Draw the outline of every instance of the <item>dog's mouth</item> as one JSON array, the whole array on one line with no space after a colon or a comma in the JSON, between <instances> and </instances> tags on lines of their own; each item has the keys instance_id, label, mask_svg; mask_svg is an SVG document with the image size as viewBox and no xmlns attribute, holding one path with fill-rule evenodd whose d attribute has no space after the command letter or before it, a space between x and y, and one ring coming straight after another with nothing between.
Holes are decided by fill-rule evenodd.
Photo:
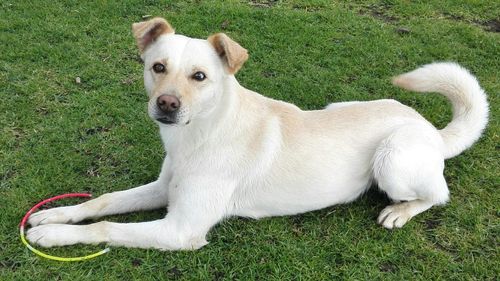
<instances>
[{"instance_id":1,"label":"dog's mouth","mask_svg":"<svg viewBox=\"0 0 500 281\"><path fill-rule=\"evenodd\" d=\"M157 121L161 123L169 125L177 123L175 121L170 119L171 118L164 117L160 117L162 118L156 118Z\"/></svg>"},{"instance_id":2,"label":"dog's mouth","mask_svg":"<svg viewBox=\"0 0 500 281\"><path fill-rule=\"evenodd\" d=\"M156 122L157 121L163 124L170 125L176 124L179 122L175 121L174 121L166 117L161 117L163 118L156 118ZM186 125L190 124L191 120L188 120L183 124Z\"/></svg>"},{"instance_id":3,"label":"dog's mouth","mask_svg":"<svg viewBox=\"0 0 500 281\"><path fill-rule=\"evenodd\" d=\"M183 114L163 114L159 112L149 112L149 115L151 119L165 125L187 125L192 121L191 118L182 118L186 116Z\"/></svg>"}]
</instances>

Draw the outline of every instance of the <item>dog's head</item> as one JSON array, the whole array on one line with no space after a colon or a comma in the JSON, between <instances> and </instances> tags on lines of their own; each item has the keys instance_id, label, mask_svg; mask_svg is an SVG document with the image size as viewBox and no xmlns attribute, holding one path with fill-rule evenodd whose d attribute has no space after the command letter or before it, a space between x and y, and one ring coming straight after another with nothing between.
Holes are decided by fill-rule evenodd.
<instances>
[{"instance_id":1,"label":"dog's head","mask_svg":"<svg viewBox=\"0 0 500 281\"><path fill-rule=\"evenodd\" d=\"M154 18L147 21L132 24L132 29L144 63L144 81L146 90L149 96L148 112L151 118L157 121L162 125L184 125L189 124L191 120L204 117L214 110L223 92L226 79L236 73L248 58L247 51L223 33L214 34L206 40L197 39L175 34L174 30L167 21L161 18Z\"/></svg>"}]
</instances>

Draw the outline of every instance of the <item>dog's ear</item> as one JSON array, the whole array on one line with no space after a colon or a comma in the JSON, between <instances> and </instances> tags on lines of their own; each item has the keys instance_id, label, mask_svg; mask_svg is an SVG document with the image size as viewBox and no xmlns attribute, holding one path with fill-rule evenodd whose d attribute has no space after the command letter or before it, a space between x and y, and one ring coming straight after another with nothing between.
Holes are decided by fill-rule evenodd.
<instances>
[{"instance_id":1,"label":"dog's ear","mask_svg":"<svg viewBox=\"0 0 500 281\"><path fill-rule=\"evenodd\" d=\"M141 53L143 53L145 49L161 35L163 34L174 33L174 30L171 26L166 20L162 18L157 17L147 21L135 23L132 24L132 31L137 43L137 45Z\"/></svg>"},{"instance_id":2,"label":"dog's ear","mask_svg":"<svg viewBox=\"0 0 500 281\"><path fill-rule=\"evenodd\" d=\"M224 62L226 66L228 73L234 74L241 68L243 64L248 58L248 54L247 50L242 47L236 42L223 33L219 33L212 35L207 39L209 43L213 46L218 54Z\"/></svg>"}]
</instances>

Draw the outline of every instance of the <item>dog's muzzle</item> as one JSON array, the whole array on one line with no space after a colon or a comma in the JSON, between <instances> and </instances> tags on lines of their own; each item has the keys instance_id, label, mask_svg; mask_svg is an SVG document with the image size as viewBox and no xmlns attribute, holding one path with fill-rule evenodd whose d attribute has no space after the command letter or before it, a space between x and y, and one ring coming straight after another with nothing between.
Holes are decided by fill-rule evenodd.
<instances>
[{"instance_id":1,"label":"dog's muzzle","mask_svg":"<svg viewBox=\"0 0 500 281\"><path fill-rule=\"evenodd\" d=\"M165 124L172 124L176 123L177 119L177 114L181 105L180 100L176 97L172 95L168 95L164 94L165 95L160 95L157 99L156 104L158 109L155 118L158 121Z\"/></svg>"}]
</instances>

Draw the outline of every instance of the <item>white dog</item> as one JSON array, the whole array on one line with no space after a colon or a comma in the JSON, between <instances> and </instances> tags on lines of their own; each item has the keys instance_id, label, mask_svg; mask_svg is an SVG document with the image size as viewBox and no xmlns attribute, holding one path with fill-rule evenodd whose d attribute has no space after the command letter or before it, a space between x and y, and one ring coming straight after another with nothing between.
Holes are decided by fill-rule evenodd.
<instances>
[{"instance_id":1,"label":"white dog","mask_svg":"<svg viewBox=\"0 0 500 281\"><path fill-rule=\"evenodd\" d=\"M232 216L257 218L297 214L355 200L375 182L395 203L382 210L377 221L386 228L401 227L414 216L435 205L444 204L450 196L443 174L444 160L455 156L472 145L480 136L487 123L488 107L485 93L470 72L453 63L434 63L394 78L394 85L418 92L437 92L447 96L453 107L453 120L443 130L438 130L414 110L393 100L335 103L323 110L303 111L294 105L265 97L242 87L233 76L248 58L247 51L224 34L219 33L202 40L174 34L174 30L164 19L156 18L148 21L133 24L133 31L144 62L144 80L149 99L149 116L158 123L165 148L168 152L157 181L129 190L110 193L78 205L44 210L32 215L29 222L33 227L26 234L30 241L46 247L82 243L106 243L117 246L155 248L164 250L197 249L208 243L205 237L210 228L223 219ZM66 224L107 215L165 207L169 208L166 217L156 221L137 223L116 223L104 221L87 225Z\"/></svg>"}]
</instances>

